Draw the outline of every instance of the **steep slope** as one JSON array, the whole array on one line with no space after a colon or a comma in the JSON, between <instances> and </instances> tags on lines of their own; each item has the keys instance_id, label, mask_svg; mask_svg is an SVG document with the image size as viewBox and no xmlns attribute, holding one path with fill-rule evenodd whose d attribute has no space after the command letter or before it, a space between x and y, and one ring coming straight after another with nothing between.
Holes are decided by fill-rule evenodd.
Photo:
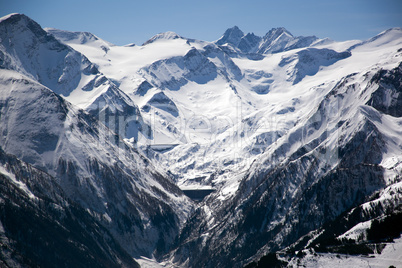
<instances>
[{"instance_id":1,"label":"steep slope","mask_svg":"<svg viewBox=\"0 0 402 268\"><path fill-rule=\"evenodd\" d=\"M249 33L244 36L241 39L238 45L236 46L243 52L251 52L255 50L259 45L262 39L261 37L257 36L253 33Z\"/></svg>"},{"instance_id":2,"label":"steep slope","mask_svg":"<svg viewBox=\"0 0 402 268\"><path fill-rule=\"evenodd\" d=\"M54 266L73 267L86 267L90 266L105 267L140 267L127 252L120 247L108 230L103 227L98 218L92 216L83 208L69 199L57 184L55 178L19 160L13 156L6 154L0 147L0 208L2 212L0 218L0 238L2 249L0 253L0 263L2 267L50 267Z\"/></svg>"},{"instance_id":3,"label":"steep slope","mask_svg":"<svg viewBox=\"0 0 402 268\"><path fill-rule=\"evenodd\" d=\"M86 57L57 41L52 35L48 35L37 23L24 15L20 14L12 14L1 19L0 26L2 30L1 33L1 63L2 68L17 71L37 81L55 92L64 96L72 98L71 94L80 84L84 91L90 92L94 88L87 85L89 81L94 80L104 80L103 79L94 65L90 63Z\"/></svg>"},{"instance_id":4,"label":"steep slope","mask_svg":"<svg viewBox=\"0 0 402 268\"><path fill-rule=\"evenodd\" d=\"M75 41L71 42L67 39L63 39L64 34L51 31L57 38L83 53L99 66L100 70L113 80L140 108L145 122L152 127L152 134L148 139L144 139L138 143L144 145L164 144L168 143L175 144L202 142L208 138L208 132L201 136L192 127L182 123L193 119L197 120L206 114L204 103L214 100L220 110L215 115L227 116L227 110L232 110L232 104L227 99L235 100L239 98L232 81L238 81L242 79L242 73L233 61L218 47L212 43L182 38L170 38L170 34L160 34L141 47L111 47L106 56L98 53L104 53L92 43L85 45L79 44ZM162 90L164 102L154 100L160 99ZM207 108L208 110L216 110L216 106ZM220 128L220 124L214 124L213 128ZM203 101L201 96L209 97ZM165 111L170 111L175 110L174 114ZM225 104L219 107L219 103ZM190 132L195 133L194 137Z\"/></svg>"},{"instance_id":5,"label":"steep slope","mask_svg":"<svg viewBox=\"0 0 402 268\"><path fill-rule=\"evenodd\" d=\"M104 51L105 55L109 51L111 46L112 47L116 45L113 44L103 40L91 33L87 32L73 32L60 30L52 28L44 28L44 30L54 36L58 36L64 40L74 43L81 44L91 44L96 45L96 47Z\"/></svg>"},{"instance_id":6,"label":"steep slope","mask_svg":"<svg viewBox=\"0 0 402 268\"><path fill-rule=\"evenodd\" d=\"M330 42L329 40L323 39L321 40L314 36L306 36L295 37L288 31L282 27L272 29L263 37L256 36L254 33L249 33L245 35L237 26L227 29L223 36L214 43L221 46L228 44L234 48L239 49L243 53L252 53L265 54L276 53L304 47L308 47L317 43Z\"/></svg>"},{"instance_id":7,"label":"steep slope","mask_svg":"<svg viewBox=\"0 0 402 268\"><path fill-rule=\"evenodd\" d=\"M34 81L13 71L2 70L0 80L0 115L1 121L0 130L2 134L0 145L3 150L48 173L55 178L55 182L61 187L68 197L79 204L94 217L98 218L104 227L108 229L124 249L132 256L151 256L159 251L163 252L174 239L179 227L191 205L181 192L168 178L157 171L148 160L125 144L123 140L90 115L75 108L58 95Z\"/></svg>"},{"instance_id":8,"label":"steep slope","mask_svg":"<svg viewBox=\"0 0 402 268\"><path fill-rule=\"evenodd\" d=\"M320 100L307 118L300 118L293 128L266 149L254 162L244 176L234 196L222 202L218 193L211 195L196 211L188 221L181 234L178 246L171 258L171 262L190 267L196 266L205 267L241 267L258 256L284 248L311 231L321 227L325 223L333 220L343 213L361 204L374 193L388 187L397 189L401 179L402 168L400 118L395 116L395 108L401 87L401 51L397 49L401 42L400 36L398 41L394 40L394 46L384 46L382 52L376 51L380 57L373 62L375 67L369 69L357 67L360 72L342 77L324 96L316 97ZM381 209L393 209L398 207L402 197L399 190L387 192L382 197L384 201L374 209L373 217L381 216ZM365 54L372 43L371 42L350 51ZM195 257L189 258L188 252L203 252ZM313 78L317 79L326 72L321 71ZM387 66L389 69L379 69L378 65ZM314 93L319 94L318 87Z\"/></svg>"},{"instance_id":9,"label":"steep slope","mask_svg":"<svg viewBox=\"0 0 402 268\"><path fill-rule=\"evenodd\" d=\"M283 49L288 51L262 55L256 60L250 59L249 55L238 54L234 57L222 46L197 40L182 38L172 32L158 35L145 45L132 47L111 47L106 55L92 43L82 44L64 39L62 34L55 34L56 37L88 56L109 77L140 107L144 120L152 128L152 137L139 141L139 146L156 164L174 174L179 185L204 185L220 187L228 183L225 192L232 194L237 187L240 174L244 173L257 155L261 153L291 128L308 113L312 112L311 100L318 101L343 76L374 64L379 60L377 56L367 59L361 51L352 57L348 49L359 41L336 43L318 41L314 43L315 48L298 48L289 46ZM219 42L227 44L239 42L240 30L235 27L229 30ZM272 42L282 36L292 36L284 28L271 30L266 39ZM160 145L171 144L170 149L162 152L155 152L151 149ZM341 65L352 67L341 69Z\"/></svg>"},{"instance_id":10,"label":"steep slope","mask_svg":"<svg viewBox=\"0 0 402 268\"><path fill-rule=\"evenodd\" d=\"M227 29L221 38L216 41L215 43L218 45L230 44L236 47L238 46L244 36L244 33L236 26L233 27L228 29Z\"/></svg>"},{"instance_id":11,"label":"steep slope","mask_svg":"<svg viewBox=\"0 0 402 268\"><path fill-rule=\"evenodd\" d=\"M150 39L146 41L143 45L147 45L152 43L158 40L170 40L181 39L185 39L183 38L177 34L173 32L164 32L166 33L161 33L154 36Z\"/></svg>"},{"instance_id":12,"label":"steep slope","mask_svg":"<svg viewBox=\"0 0 402 268\"><path fill-rule=\"evenodd\" d=\"M56 40L52 35L48 34L35 22L26 16L19 14L12 14L1 19L0 24L1 31L0 36L1 40L0 47L0 65L2 69L14 70L31 78L61 95L70 102L98 117L104 123L125 138L133 138L138 141L138 135L149 135L149 127L145 125L138 108L118 87L107 78L83 55ZM63 32L66 39L73 40L78 39L82 42L92 42L107 50L108 43L101 41L96 37L88 33L75 34Z\"/></svg>"},{"instance_id":13,"label":"steep slope","mask_svg":"<svg viewBox=\"0 0 402 268\"><path fill-rule=\"evenodd\" d=\"M279 64L280 68L281 67L287 66L288 81L292 81L294 85L299 82L307 75L312 76L317 73L320 67L324 66L328 66L333 64L337 61L351 56L351 53L346 51L338 53L336 51L324 48L322 49L311 48L307 48L299 51L290 57L284 57Z\"/></svg>"},{"instance_id":14,"label":"steep slope","mask_svg":"<svg viewBox=\"0 0 402 268\"><path fill-rule=\"evenodd\" d=\"M243 33L238 27L230 28L218 42L208 42L182 37L172 32L158 34L142 45L115 46L88 33L74 33L53 29L44 32L23 15L12 15L1 20L0 24L5 30L2 36L0 112L1 124L0 146L7 152L49 173L69 198L89 210L131 256L160 257L169 250L174 240L174 249L165 257L163 265L186 267L240 267L269 253L297 244L302 248L308 247L302 237L311 240L328 224L345 223L345 227L329 235L341 235L360 222L371 220L395 209L400 203L401 146L400 129L402 31L398 28L390 29L367 41L334 42L313 37L294 37L285 28L274 28L263 37ZM176 185L186 189L207 189L211 194L198 204L196 209L190 213L193 203L183 196ZM70 92L62 93L58 80L66 74L75 74L80 83L71 83ZM15 50L3 40L14 40L9 44L23 44L25 39L34 41ZM62 56L60 60L37 63L45 55ZM361 214L348 222L339 219L355 210ZM66 57L70 54L76 60L71 71ZM47 64L57 71L57 75L48 77ZM97 69L88 74L82 70L95 65ZM160 170L165 170L175 181L170 181ZM85 109L89 114L75 108L66 101ZM373 209L358 209L366 206L368 199ZM23 33L21 38L11 38L18 32Z\"/></svg>"},{"instance_id":15,"label":"steep slope","mask_svg":"<svg viewBox=\"0 0 402 268\"><path fill-rule=\"evenodd\" d=\"M265 54L266 53L275 53L299 48L308 47L319 40L317 37L313 36L303 37L304 36L299 37L295 37L289 32L284 28L273 28L264 36L260 45L257 52Z\"/></svg>"}]
</instances>

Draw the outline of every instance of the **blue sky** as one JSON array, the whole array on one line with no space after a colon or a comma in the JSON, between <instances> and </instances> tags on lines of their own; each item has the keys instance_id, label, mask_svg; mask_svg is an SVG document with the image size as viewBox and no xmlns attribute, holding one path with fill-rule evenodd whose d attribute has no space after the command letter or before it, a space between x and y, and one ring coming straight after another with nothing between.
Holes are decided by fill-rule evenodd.
<instances>
[{"instance_id":1,"label":"blue sky","mask_svg":"<svg viewBox=\"0 0 402 268\"><path fill-rule=\"evenodd\" d=\"M251 32L262 36L272 28L282 26L286 28L294 35L315 35L319 37L328 37L338 41L353 39L367 39L386 29L393 27L402 27L402 0L338 0L334 1L316 0L278 0L274 1L252 0L221 0L205 0L201 1L181 0L145 0L139 1L113 0L70 0L66 1L52 0L0 0L0 17L14 12L24 13L36 21L43 27L50 27L73 31L88 31L108 41L118 45L122 45L130 43L141 44L157 33L168 31L173 31L185 37L211 41L218 39L227 28L237 25L246 33Z\"/></svg>"}]
</instances>

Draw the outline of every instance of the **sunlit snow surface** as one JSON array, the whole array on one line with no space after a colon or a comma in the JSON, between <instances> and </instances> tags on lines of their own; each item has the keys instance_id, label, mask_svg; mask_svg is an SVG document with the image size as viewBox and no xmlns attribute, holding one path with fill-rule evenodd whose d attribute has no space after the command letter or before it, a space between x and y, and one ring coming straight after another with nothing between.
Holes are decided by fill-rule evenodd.
<instances>
[{"instance_id":1,"label":"sunlit snow surface","mask_svg":"<svg viewBox=\"0 0 402 268\"><path fill-rule=\"evenodd\" d=\"M297 258L288 264L288 267L325 267L332 268L345 267L349 268L358 267L363 267L380 268L393 266L398 267L402 266L402 238L397 238L394 243L388 243L383 251L379 254L373 254L369 256L352 256L340 254L328 254L317 253L317 255L309 254L301 259L299 261Z\"/></svg>"},{"instance_id":2,"label":"sunlit snow surface","mask_svg":"<svg viewBox=\"0 0 402 268\"><path fill-rule=\"evenodd\" d=\"M15 185L25 193L32 199L36 199L35 195L30 191L25 183L16 179L15 175L7 171L6 168L0 165L0 174L2 174L9 178L11 182Z\"/></svg>"},{"instance_id":3,"label":"sunlit snow surface","mask_svg":"<svg viewBox=\"0 0 402 268\"><path fill-rule=\"evenodd\" d=\"M98 66L99 70L129 96L140 109L145 122L152 127L153 135L151 139L140 136L137 145L155 159L155 163L176 176L177 184L182 187L197 187L207 185L220 188L219 195L224 199L234 193L243 174L260 155L279 145L293 129L315 111L321 100L341 79L350 74L357 73L355 80L363 89L368 81L365 77L372 75L381 68L392 69L402 60L401 53L397 52L402 43L402 29L395 28L367 41L319 42L311 48L302 48L274 54L267 54L260 60L251 60L242 54L229 58L213 43L183 38L173 33L159 34L141 46L115 46L95 37L83 40L82 33L77 33L75 38L68 37L71 33L53 29L47 30L59 39L85 55ZM395 119L384 116L384 121L379 123L385 134L391 136L394 144L401 144L398 123ZM384 165L390 161L401 163L400 148L393 153L391 149L383 160ZM149 145L174 144L172 149L156 153L148 149ZM349 106L357 107L364 104L364 99L349 98ZM149 101L161 91L165 99L157 103ZM142 93L138 92L145 80L150 83ZM341 117L348 112L340 110L331 115ZM196 76L180 79L190 71ZM200 54L187 56L195 50ZM202 67L204 72L198 72L197 67ZM174 108L168 103L174 103Z\"/></svg>"},{"instance_id":4,"label":"sunlit snow surface","mask_svg":"<svg viewBox=\"0 0 402 268\"><path fill-rule=\"evenodd\" d=\"M85 55L140 108L144 121L153 129L152 138L143 137L137 141L137 146L163 170L168 170L182 189L213 188L217 190L200 209L205 216L203 220L208 228L201 236L207 242L211 234L207 232L220 224L214 211L226 200L233 196L242 181L250 186L242 188L242 196L247 197L258 182L252 179L273 167L304 146L309 150L309 144L320 137L327 136L322 145L328 148L331 153L322 155L312 148L310 154L321 160L321 173L338 165L337 148L345 145L366 120L373 124L387 140L380 165L386 169L384 176L387 186L376 199L361 206L367 211L379 204L390 207L392 195L401 191L395 180L402 171L402 147L401 119L378 112L366 104L377 87L369 85L371 80L380 69L391 70L402 62L402 30L395 28L366 41L324 42L308 47L266 55L255 61L240 53L229 57L214 43L182 38L172 33L157 36L145 45L120 47L106 44L101 40L81 44L75 41L64 41ZM306 257L304 261L308 267L317 263L317 267L332 265L366 266L367 258L361 257L339 258L325 253L322 258ZM394 260L396 251L391 251L393 244L382 255L368 261L380 265L388 258ZM368 223L358 226L343 235L348 238L364 236ZM294 198L299 192L299 185L287 185L287 196ZM161 265L145 259L141 262L151 267ZM271 219L271 226L280 225L283 219ZM312 123L321 124L319 129L305 127ZM316 113L320 105L326 105L323 113ZM55 36L63 41L63 34L55 31ZM167 149L158 151L151 149L156 145ZM346 126L339 127L343 122L349 122ZM171 266L168 261L164 266Z\"/></svg>"},{"instance_id":5,"label":"sunlit snow surface","mask_svg":"<svg viewBox=\"0 0 402 268\"><path fill-rule=\"evenodd\" d=\"M200 222L203 231L194 231L201 243L192 246L218 245L216 251L225 246L230 247L239 234L233 228L247 213L239 206L221 211L230 201L247 204L251 195L263 200L271 194L276 196L282 210L262 222L260 232L268 231L284 223L289 225L283 227L272 241L281 245L281 239L293 231L287 216L297 224L293 203L303 191L304 175L310 165L314 168L310 186L336 168L339 163L338 148L346 148L360 130L368 139L378 134L381 151L381 158L358 162L367 166L384 168L384 182L365 190L370 193L377 189L378 197L361 205L362 210L369 212L381 206L394 208L401 196L402 150L401 118L377 110L368 102L380 85L372 81L381 70L392 70L402 63L402 30L397 28L386 31L367 41L334 42L327 40L304 40L306 46L287 50L298 41L282 28L274 29L279 34L270 47L260 47L266 54L244 54L237 47L185 38L171 32L156 35L143 45L116 46L88 33L77 33L48 29L49 36L37 27L27 31L23 25L17 25L16 51L3 30L0 51L4 51L0 76L0 104L9 109L1 114L3 122L0 142L4 150L55 176L59 158L68 159L75 163L77 177L92 190L89 196L83 189L81 195L92 207L101 207L101 217L107 224L115 222L107 203L112 203L102 184L88 167L87 160L94 159L108 166L120 166L129 179L127 186L118 189L129 205L138 205L133 197L139 193L168 204L184 225L194 205L171 183L162 183L170 178L183 189L216 189L197 209L199 222L192 222L194 229ZM150 258L155 247L149 241L158 238L144 210L140 214L146 232L137 232L145 237L139 242L122 235L121 243L127 250L140 245ZM286 187L276 193L254 192L272 170L292 162L297 163L280 180ZM370 223L364 221L342 235L348 238L359 238ZM33 199L32 192L1 165L0 172ZM144 267L172 266L168 259L163 263L143 257L138 260ZM304 261L308 264L325 260L330 264L341 261L327 254L318 260L308 255ZM383 104L389 107L398 94L386 87ZM330 209L335 216L345 211L345 204L334 204ZM81 108L101 119L90 126L89 116ZM121 137L119 146L113 144L113 130ZM47 42L34 42L37 32ZM361 261L365 258L346 258L342 261ZM129 122L123 115L131 112ZM247 245L239 238L239 247ZM76 188L68 186L74 196ZM154 206L162 214L166 210ZM221 221L223 212L228 221ZM189 252L182 255L189 261ZM231 41L238 42L240 34ZM316 212L313 201L311 211Z\"/></svg>"}]
</instances>

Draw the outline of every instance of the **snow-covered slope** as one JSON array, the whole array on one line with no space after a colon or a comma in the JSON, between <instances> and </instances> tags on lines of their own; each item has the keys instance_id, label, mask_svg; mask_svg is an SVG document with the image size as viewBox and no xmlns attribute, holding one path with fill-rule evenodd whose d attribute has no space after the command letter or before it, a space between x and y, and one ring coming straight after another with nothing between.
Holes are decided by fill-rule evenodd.
<instances>
[{"instance_id":1,"label":"snow-covered slope","mask_svg":"<svg viewBox=\"0 0 402 268\"><path fill-rule=\"evenodd\" d=\"M388 267L398 267L402 265L402 261L400 252L402 251L402 239L398 239L394 243L390 243L383 249L381 253L377 253L369 256L354 256L339 254L324 253L316 254L309 254L302 258L296 258L288 264L288 267L326 267L330 268L335 267L371 267L375 268Z\"/></svg>"},{"instance_id":2,"label":"snow-covered slope","mask_svg":"<svg viewBox=\"0 0 402 268\"><path fill-rule=\"evenodd\" d=\"M95 66L88 61L85 56L71 49L67 46L57 41L52 35L48 35L40 26L26 16L18 14L14 14L8 17L3 18L0 25L1 29L1 66L5 69L14 70L35 80L57 93L69 98L73 99L72 93L80 84L83 89L80 95L88 94L92 94L93 88L87 85L90 80L102 80ZM83 108L88 104L85 102L81 104L80 108Z\"/></svg>"},{"instance_id":3,"label":"snow-covered slope","mask_svg":"<svg viewBox=\"0 0 402 268\"><path fill-rule=\"evenodd\" d=\"M0 221L0 241L2 248L0 252L0 267L52 267L56 266L73 267L93 266L102 267L140 267L133 259L116 241L107 229L102 226L102 219L90 214L82 207L67 197L67 196L57 183L55 178L44 172L35 168L11 155L6 154L0 147L0 208L1 212Z\"/></svg>"},{"instance_id":4,"label":"snow-covered slope","mask_svg":"<svg viewBox=\"0 0 402 268\"><path fill-rule=\"evenodd\" d=\"M224 175L213 183L219 184L228 177L233 177L250 164L256 152L262 152L261 144L266 144L272 135L276 137L285 131L290 122L286 122L283 129L273 126L274 122L262 122L261 126L256 126L256 121L261 115L260 109L265 109L268 100L273 98L267 94L275 84L281 86L288 81L300 80L307 75L313 75L322 66L329 65L338 60L348 56L348 52L338 54L331 50L323 50L305 51L311 56L299 58L290 56L288 61L277 56L270 56L262 61L251 61L246 58L238 59L237 63L221 48L212 43L183 38L173 33L158 34L143 46L125 47L110 46L105 54L98 44L92 41L84 44L80 41L71 39L64 31L50 30L57 38L84 54L92 61L96 63L99 69L125 92L141 109L145 123L151 126L152 136L137 141L141 148L148 152L150 157L154 157L153 152L146 149L148 145L168 144L179 145L161 155L156 156L159 160L154 163L168 169L177 176L178 184L186 184L193 179L203 177L211 183L218 170L234 171L229 175L220 171ZM285 68L291 69L295 65L299 66L296 73L287 77L283 76ZM255 131L260 128L275 128L270 135ZM294 107L281 107L277 112L283 114ZM233 155L242 155L239 160L233 161ZM248 64L241 69L237 64ZM222 151L222 146L228 149ZM206 184L204 179L200 184ZM261 69L263 65L269 67ZM242 130L247 126L247 131Z\"/></svg>"},{"instance_id":5,"label":"snow-covered slope","mask_svg":"<svg viewBox=\"0 0 402 268\"><path fill-rule=\"evenodd\" d=\"M151 256L159 251L164 251L173 240L192 204L188 200L166 175L157 171L149 161L134 149L130 148L120 137L90 115L76 108L55 93L31 79L12 70L2 70L0 74L0 104L1 132L0 147L6 152L48 173L54 181L66 194L70 199L76 202L93 217L97 218L112 234L122 247L133 256Z\"/></svg>"},{"instance_id":6,"label":"snow-covered slope","mask_svg":"<svg viewBox=\"0 0 402 268\"><path fill-rule=\"evenodd\" d=\"M42 84L80 108L84 109L94 115L112 129L124 137L138 139L138 135L148 135L149 127L144 124L137 106L111 81L98 71L97 67L82 54L61 43L51 35L46 33L38 24L26 16L18 14L13 14L2 19L0 24L1 30L0 37L2 41L0 45L0 63L2 68L16 71ZM77 34L64 32L65 38L71 41L79 40L79 43L88 42L93 43L104 49L112 44L107 43L88 33ZM122 121L121 126L107 119L116 117L115 122Z\"/></svg>"},{"instance_id":7,"label":"snow-covered slope","mask_svg":"<svg viewBox=\"0 0 402 268\"><path fill-rule=\"evenodd\" d=\"M236 49L239 49L243 53L257 53L261 54L276 53L304 47L325 43L331 43L332 41L328 39L319 39L314 36L306 36L295 37L288 31L282 27L272 29L263 37L256 36L254 33L245 34L236 26L226 30L222 37L215 42L218 45L229 45Z\"/></svg>"},{"instance_id":8,"label":"snow-covered slope","mask_svg":"<svg viewBox=\"0 0 402 268\"><path fill-rule=\"evenodd\" d=\"M278 249L360 202L373 192L399 179L400 153L398 122L389 117L375 121L376 112L367 105L372 98L379 101L376 107L380 113L386 108L379 108L391 102L397 107L400 85L398 81L383 89L374 88L385 83L376 81L375 77L396 67L401 61L401 29L392 29L368 41L328 42L297 41L283 28L272 30L265 39L267 45L259 52L266 54L254 61L247 55L227 53L224 43L236 48L241 41L242 32L237 28L232 28L215 44L188 39L160 39L152 45L167 43L182 42L176 49L179 53L140 67L136 75L141 83L133 97L137 103L145 103L143 111L152 116L154 133L163 131L164 138L152 142L176 145L162 152L146 151L155 163L175 175L179 185L188 188L208 185L217 189L188 221L173 260L181 265L194 266L238 265L255 254ZM349 191L339 193L320 191L335 182L339 185L354 185ZM398 168L388 173L380 161L397 163ZM209 254L189 258L188 252L204 251ZM368 180L356 181L353 174L365 174ZM332 195L331 203L316 200ZM300 218L302 207L305 214L317 219L313 221L307 216ZM244 251L247 241L254 241L252 246ZM341 173L342 165L351 166ZM307 203L318 211L309 209ZM315 197L305 197L314 193ZM291 42L298 45L291 47Z\"/></svg>"},{"instance_id":9,"label":"snow-covered slope","mask_svg":"<svg viewBox=\"0 0 402 268\"><path fill-rule=\"evenodd\" d=\"M374 43L383 38L390 41L387 46L377 47L370 54L372 58L363 62L352 64L367 55L369 48L375 45L371 42L367 42L350 50L351 54L349 58L320 69L311 79L307 77L289 89L280 89L308 107L304 116L292 117L302 108L288 109L283 113L288 114L287 121L294 117L294 124L273 143L265 147L263 153L257 157L244 176L234 196L223 202L219 200L224 190L209 196L206 202L192 216L187 223L172 261L190 266L198 265L204 267L224 266L241 267L245 260L250 260L265 253L283 248L310 231L318 228L326 222L334 219L349 209L360 204L374 192L393 185L401 180L402 163L401 152L402 147L401 118L396 112L402 87L401 51L402 33L401 29L395 29L374 39ZM393 201L385 201L383 205L391 203L390 210L400 205L401 199L400 191L386 191L393 194L382 197ZM201 251L205 254L190 258L185 252ZM304 88L303 94L312 94L304 97L299 95ZM284 53L281 59L286 59L288 54ZM268 95L276 93L274 88ZM395 34L399 35L395 41Z\"/></svg>"}]
</instances>

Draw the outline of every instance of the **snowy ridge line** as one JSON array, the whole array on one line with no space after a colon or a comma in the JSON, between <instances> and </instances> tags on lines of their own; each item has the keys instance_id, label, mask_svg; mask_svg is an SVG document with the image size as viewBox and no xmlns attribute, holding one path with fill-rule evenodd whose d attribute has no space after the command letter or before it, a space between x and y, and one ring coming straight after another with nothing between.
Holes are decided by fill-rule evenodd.
<instances>
[{"instance_id":1,"label":"snowy ridge line","mask_svg":"<svg viewBox=\"0 0 402 268\"><path fill-rule=\"evenodd\" d=\"M11 182L20 189L26 194L28 195L28 197L34 200L35 200L39 199L30 191L25 183L16 179L15 175L7 171L5 167L0 165L0 173L5 176L8 177Z\"/></svg>"}]
</instances>

